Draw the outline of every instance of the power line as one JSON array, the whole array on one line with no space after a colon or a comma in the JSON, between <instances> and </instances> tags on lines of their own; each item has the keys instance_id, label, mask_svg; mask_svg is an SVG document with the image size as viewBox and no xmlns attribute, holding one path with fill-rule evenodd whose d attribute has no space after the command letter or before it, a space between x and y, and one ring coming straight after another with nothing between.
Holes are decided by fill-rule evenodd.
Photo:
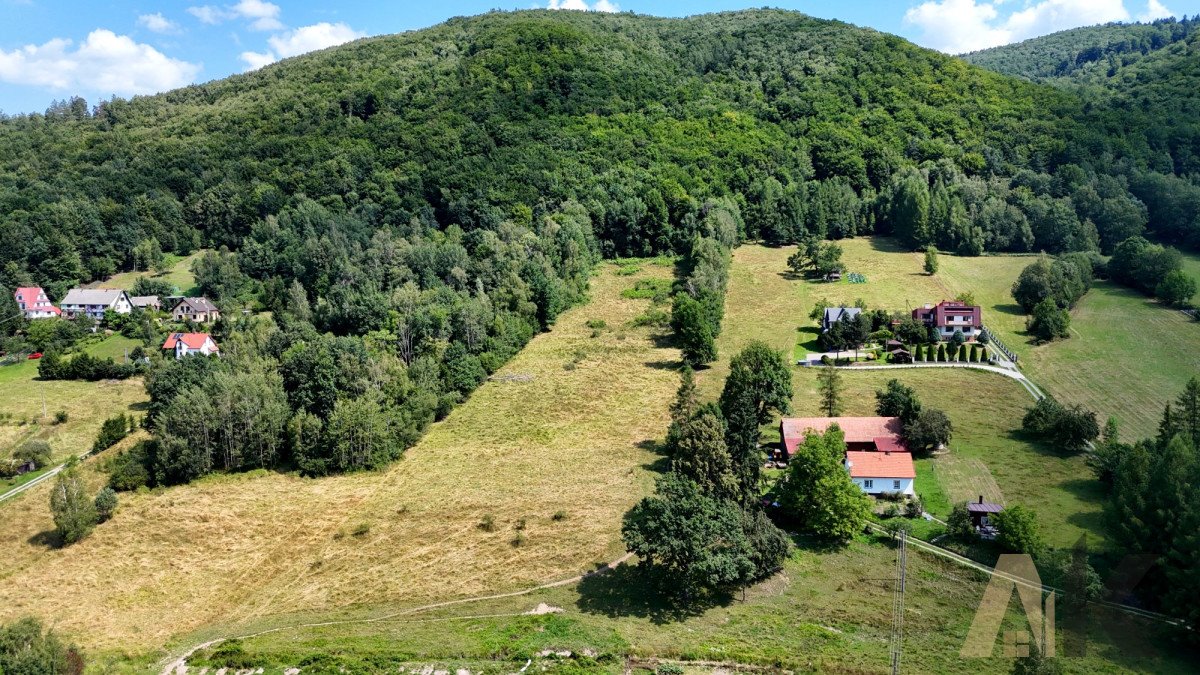
<instances>
[{"instance_id":1,"label":"power line","mask_svg":"<svg viewBox=\"0 0 1200 675\"><path fill-rule=\"evenodd\" d=\"M891 671L893 675L899 675L902 657L903 641L904 603L906 576L907 530L900 530L897 549L896 576L893 597L891 647Z\"/></svg>"}]
</instances>

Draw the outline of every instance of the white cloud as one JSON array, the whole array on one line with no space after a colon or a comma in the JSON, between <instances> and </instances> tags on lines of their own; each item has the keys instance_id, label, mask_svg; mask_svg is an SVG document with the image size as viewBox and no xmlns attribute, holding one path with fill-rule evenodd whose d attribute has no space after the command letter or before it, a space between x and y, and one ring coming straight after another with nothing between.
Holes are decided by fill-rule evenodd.
<instances>
[{"instance_id":1,"label":"white cloud","mask_svg":"<svg viewBox=\"0 0 1200 675\"><path fill-rule=\"evenodd\" d=\"M75 93L85 91L105 95L112 94L127 95L156 93L191 83L202 69L200 65L168 57L149 45L137 43L128 36L118 35L109 30L96 29L77 48L72 49L73 43L70 39L57 38L40 45L27 45L10 52L0 51L0 81L16 84L38 86Z\"/></svg>"},{"instance_id":2,"label":"white cloud","mask_svg":"<svg viewBox=\"0 0 1200 675\"><path fill-rule=\"evenodd\" d=\"M615 12L619 11L619 6L609 0L597 0L590 7L585 0L549 0L547 8L554 10L569 10L586 11Z\"/></svg>"},{"instance_id":3,"label":"white cloud","mask_svg":"<svg viewBox=\"0 0 1200 675\"><path fill-rule=\"evenodd\" d=\"M138 17L137 23L153 32L157 33L168 34L178 32L179 26L174 22L166 18L160 13L142 15Z\"/></svg>"},{"instance_id":4,"label":"white cloud","mask_svg":"<svg viewBox=\"0 0 1200 675\"><path fill-rule=\"evenodd\" d=\"M203 23L213 25L236 19L250 20L250 27L255 30L266 31L280 30L285 27L279 18L282 9L277 5L263 0L240 0L237 4L223 7L208 5L187 7L187 11Z\"/></svg>"},{"instance_id":5,"label":"white cloud","mask_svg":"<svg viewBox=\"0 0 1200 675\"><path fill-rule=\"evenodd\" d=\"M242 0L232 7L232 12L242 18L251 20L251 27L256 30L265 31L280 30L285 26L279 21L280 7L272 3L261 0Z\"/></svg>"},{"instance_id":6,"label":"white cloud","mask_svg":"<svg viewBox=\"0 0 1200 675\"><path fill-rule=\"evenodd\" d=\"M212 25L220 23L228 18L225 12L219 8L209 5L199 6L188 7L186 11L191 14L203 23Z\"/></svg>"},{"instance_id":7,"label":"white cloud","mask_svg":"<svg viewBox=\"0 0 1200 675\"><path fill-rule=\"evenodd\" d=\"M245 51L239 56L247 65L247 71L260 68L279 59L297 55L345 43L365 36L366 34L353 29L345 23L333 23L323 22L270 36L267 41L271 49L266 52Z\"/></svg>"},{"instance_id":8,"label":"white cloud","mask_svg":"<svg viewBox=\"0 0 1200 675\"><path fill-rule=\"evenodd\" d=\"M1146 11L1138 16L1138 21L1143 22L1150 22L1159 19L1175 16L1174 12L1167 8L1158 0L1148 0Z\"/></svg>"},{"instance_id":9,"label":"white cloud","mask_svg":"<svg viewBox=\"0 0 1200 675\"><path fill-rule=\"evenodd\" d=\"M277 59L273 53L269 52L244 51L240 55L241 60L247 64L247 71L259 69L276 61Z\"/></svg>"},{"instance_id":10,"label":"white cloud","mask_svg":"<svg viewBox=\"0 0 1200 675\"><path fill-rule=\"evenodd\" d=\"M1021 8L1002 15L1000 8L1005 0L929 0L907 11L904 18L905 24L914 26L921 31L920 44L950 53L961 53L1014 42L1049 33L1076 27L1116 21L1128 21L1131 17L1122 0L1030 0ZM1164 10L1157 0L1149 0L1153 12L1155 5Z\"/></svg>"}]
</instances>

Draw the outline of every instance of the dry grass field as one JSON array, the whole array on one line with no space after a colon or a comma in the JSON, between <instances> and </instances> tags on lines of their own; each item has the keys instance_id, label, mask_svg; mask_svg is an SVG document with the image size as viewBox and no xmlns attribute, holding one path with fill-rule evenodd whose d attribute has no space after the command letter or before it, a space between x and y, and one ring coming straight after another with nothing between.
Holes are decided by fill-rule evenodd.
<instances>
[{"instance_id":1,"label":"dry grass field","mask_svg":"<svg viewBox=\"0 0 1200 675\"><path fill-rule=\"evenodd\" d=\"M103 420L118 413L130 413L136 416L147 399L141 378L93 383L78 381L36 381L37 361L26 361L17 365L0 367L0 412L8 415L0 424L0 457L20 443L32 438L40 438L49 441L55 460L89 451ZM54 422L55 412L67 411L68 420L60 424Z\"/></svg>"},{"instance_id":2,"label":"dry grass field","mask_svg":"<svg viewBox=\"0 0 1200 675\"><path fill-rule=\"evenodd\" d=\"M235 625L293 612L331 612L357 607L407 607L431 601L515 589L573 575L620 555L619 518L652 487L653 441L664 433L667 405L677 387L676 350L660 346L652 330L625 327L649 302L620 298L620 292L644 276L670 277L673 268L646 264L636 276L618 276L605 264L592 281L591 302L566 312L551 331L541 335L395 464L384 471L315 480L267 472L212 478L167 490L125 495L116 517L82 542L63 550L47 547L44 533L52 527L46 504L47 489L40 486L0 512L0 621L27 614L39 615L90 650L154 651L181 635L212 624ZM594 338L588 320L603 320L610 327ZM486 515L495 520L494 532L479 527ZM524 543L514 544L522 520Z\"/></svg>"}]
</instances>

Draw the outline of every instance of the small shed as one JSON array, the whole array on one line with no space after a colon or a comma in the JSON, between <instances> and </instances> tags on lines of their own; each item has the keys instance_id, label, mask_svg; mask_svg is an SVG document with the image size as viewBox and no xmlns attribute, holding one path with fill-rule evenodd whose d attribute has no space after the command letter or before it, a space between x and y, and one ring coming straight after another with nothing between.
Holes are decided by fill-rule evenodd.
<instances>
[{"instance_id":1,"label":"small shed","mask_svg":"<svg viewBox=\"0 0 1200 675\"><path fill-rule=\"evenodd\" d=\"M913 358L910 352L903 348L892 349L889 353L891 356L891 362L899 364L909 364L913 362Z\"/></svg>"},{"instance_id":2,"label":"small shed","mask_svg":"<svg viewBox=\"0 0 1200 675\"><path fill-rule=\"evenodd\" d=\"M826 275L825 280L830 282L841 281L842 277L842 273L838 270L834 270Z\"/></svg>"},{"instance_id":3,"label":"small shed","mask_svg":"<svg viewBox=\"0 0 1200 675\"><path fill-rule=\"evenodd\" d=\"M991 517L1003 510L1003 506L995 503L985 502L982 495L980 495L977 502L968 504L967 509L973 527L977 529L991 526L993 525Z\"/></svg>"}]
</instances>

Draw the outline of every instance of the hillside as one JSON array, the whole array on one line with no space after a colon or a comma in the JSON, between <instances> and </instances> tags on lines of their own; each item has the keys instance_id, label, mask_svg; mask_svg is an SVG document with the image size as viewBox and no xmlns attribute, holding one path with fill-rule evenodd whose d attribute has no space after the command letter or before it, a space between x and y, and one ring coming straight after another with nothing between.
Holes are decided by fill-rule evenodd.
<instances>
[{"instance_id":1,"label":"hillside","mask_svg":"<svg viewBox=\"0 0 1200 675\"><path fill-rule=\"evenodd\" d=\"M728 196L742 206L748 235L790 241L805 233L838 236L894 228L893 183L905 168L928 162L938 167L926 182L948 186L966 219L950 218L913 237L948 247L1057 250L1095 245L1084 211L1064 224L1052 211L1053 190L1032 186L1042 204L1019 202L1026 225L1014 225L984 208L990 198L1015 202L1008 177L1027 169L1051 175L1065 162L1103 173L1094 147L1076 147L1078 102L1070 95L996 75L884 34L788 12L752 11L678 19L558 12L491 13L407 34L374 38L285 61L255 72L151 97L100 102L91 116L83 102L0 123L0 233L13 244L0 255L1 285L32 278L53 291L129 268L132 245L153 236L168 253L186 255L200 246L241 248L250 239L263 240L255 226L273 214L300 239L335 225L348 244L366 245L372 231L385 226L405 234L426 228L498 229L505 221L523 225L571 200L583 206L605 254L643 255L671 249L701 227L705 201ZM266 260L247 271L259 279L294 276L295 260ZM1107 153L1126 153L1124 139L1102 139ZM292 217L312 200L328 211ZM1129 160L1138 167L1147 161L1139 150ZM301 278L316 296L327 289Z\"/></svg>"}]
</instances>

